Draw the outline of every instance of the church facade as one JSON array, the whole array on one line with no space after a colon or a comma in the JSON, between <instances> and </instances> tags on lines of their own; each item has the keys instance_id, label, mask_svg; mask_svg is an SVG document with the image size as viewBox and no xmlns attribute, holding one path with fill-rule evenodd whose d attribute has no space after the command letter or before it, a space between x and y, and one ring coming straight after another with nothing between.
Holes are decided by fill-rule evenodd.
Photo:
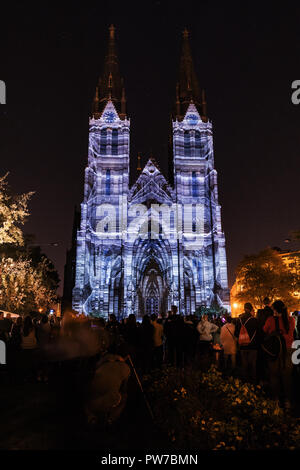
<instances>
[{"instance_id":1,"label":"church facade","mask_svg":"<svg viewBox=\"0 0 300 470\"><path fill-rule=\"evenodd\" d=\"M207 117L204 91L200 90L194 68L187 31L184 31L179 79L176 90L176 105L172 125L173 184L167 181L154 158L150 158L133 185L129 186L130 148L130 120L126 114L126 99L123 81L120 76L115 44L115 28L110 26L108 50L102 75L97 85L89 125L88 163L85 170L84 199L81 205L80 225L76 237L75 283L72 296L72 308L78 312L96 316L107 316L113 312L119 319L133 313L139 317L146 314L167 312L173 304L178 306L179 312L186 315L194 313L200 306L210 306L213 302L230 310L225 242L221 224L221 209L218 201L217 174L214 165L213 136L212 123Z\"/></svg>"}]
</instances>

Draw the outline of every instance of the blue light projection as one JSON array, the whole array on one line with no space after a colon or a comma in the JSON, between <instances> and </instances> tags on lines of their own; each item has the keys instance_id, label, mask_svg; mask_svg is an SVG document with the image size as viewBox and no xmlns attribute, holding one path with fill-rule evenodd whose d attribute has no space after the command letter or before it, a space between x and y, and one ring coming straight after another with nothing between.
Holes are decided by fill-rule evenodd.
<instances>
[{"instance_id":1,"label":"blue light projection","mask_svg":"<svg viewBox=\"0 0 300 470\"><path fill-rule=\"evenodd\" d=\"M211 121L203 122L195 105L191 102L183 119L173 121L174 187L171 187L159 169L154 159L149 159L134 185L129 189L129 147L130 121L125 117L121 119L112 101L108 101L100 117L90 119L88 164L85 173L84 200L81 206L81 224L77 236L76 280L73 292L73 307L76 311L95 316L115 313L118 318L134 313L138 316L148 313L160 313L168 311L172 304L178 305L181 314L191 314L202 305L208 306L215 302L226 308L230 309L224 232L221 226L221 209L218 202L217 173L214 167L214 159ZM194 245L189 241L196 233L200 242Z\"/></svg>"}]
</instances>

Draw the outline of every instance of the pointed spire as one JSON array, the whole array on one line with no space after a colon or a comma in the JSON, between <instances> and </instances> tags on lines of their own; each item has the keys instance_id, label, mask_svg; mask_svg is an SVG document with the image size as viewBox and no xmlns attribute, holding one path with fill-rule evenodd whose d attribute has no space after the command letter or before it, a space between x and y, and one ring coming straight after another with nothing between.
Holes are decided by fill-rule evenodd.
<instances>
[{"instance_id":1,"label":"pointed spire","mask_svg":"<svg viewBox=\"0 0 300 470\"><path fill-rule=\"evenodd\" d=\"M93 114L98 113L99 109L99 93L98 86L96 86L95 96L93 102Z\"/></svg>"},{"instance_id":2,"label":"pointed spire","mask_svg":"<svg viewBox=\"0 0 300 470\"><path fill-rule=\"evenodd\" d=\"M180 115L180 107L179 90L179 84L177 81L176 88L176 115Z\"/></svg>"},{"instance_id":3,"label":"pointed spire","mask_svg":"<svg viewBox=\"0 0 300 470\"><path fill-rule=\"evenodd\" d=\"M121 105L121 113L120 117L123 119L124 116L125 118L126 110L126 100L125 89L123 86L122 90Z\"/></svg>"},{"instance_id":4,"label":"pointed spire","mask_svg":"<svg viewBox=\"0 0 300 470\"><path fill-rule=\"evenodd\" d=\"M111 93L112 86L113 86L112 74L110 71L108 78L108 88Z\"/></svg>"},{"instance_id":5,"label":"pointed spire","mask_svg":"<svg viewBox=\"0 0 300 470\"><path fill-rule=\"evenodd\" d=\"M202 120L207 121L207 105L206 100L205 91L206 90L202 89L202 98L201 102L202 112Z\"/></svg>"},{"instance_id":6,"label":"pointed spire","mask_svg":"<svg viewBox=\"0 0 300 470\"><path fill-rule=\"evenodd\" d=\"M103 72L98 82L98 98L99 104L97 113L101 113L109 99L112 100L118 112L122 114L125 118L126 108L126 100L124 100L125 92L122 79L121 79L115 41L115 33L116 29L113 24L109 28L109 36L107 52L104 64ZM95 95L93 108L95 108L96 95Z\"/></svg>"},{"instance_id":7,"label":"pointed spire","mask_svg":"<svg viewBox=\"0 0 300 470\"><path fill-rule=\"evenodd\" d=\"M176 114L179 118L183 117L189 104L192 100L200 112L201 104L201 96L200 89L194 66L189 39L189 32L186 27L183 32L182 49L180 61L179 80L176 92Z\"/></svg>"},{"instance_id":8,"label":"pointed spire","mask_svg":"<svg viewBox=\"0 0 300 470\"><path fill-rule=\"evenodd\" d=\"M137 166L137 171L141 172L142 168L141 167L141 158L140 154L138 154L137 159L138 159Z\"/></svg>"},{"instance_id":9,"label":"pointed spire","mask_svg":"<svg viewBox=\"0 0 300 470\"><path fill-rule=\"evenodd\" d=\"M117 29L113 26L115 25L110 25L109 29L110 39L113 40L114 40L115 34L115 29Z\"/></svg>"}]
</instances>

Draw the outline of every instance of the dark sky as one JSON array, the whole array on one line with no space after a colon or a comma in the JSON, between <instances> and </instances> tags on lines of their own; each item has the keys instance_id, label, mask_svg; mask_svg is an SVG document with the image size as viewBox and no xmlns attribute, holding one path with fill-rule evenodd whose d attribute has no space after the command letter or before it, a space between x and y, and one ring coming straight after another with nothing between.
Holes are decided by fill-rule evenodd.
<instances>
[{"instance_id":1,"label":"dark sky","mask_svg":"<svg viewBox=\"0 0 300 470\"><path fill-rule=\"evenodd\" d=\"M10 171L9 182L15 192L37 191L30 204L31 215L25 226L26 232L35 234L37 243L44 244L59 241L59 247L44 249L56 264L62 278L66 247L70 244L74 204L82 202L84 169L87 161L88 117L95 86L102 68L107 42L107 29L110 23L115 24L121 71L124 78L128 102L128 113L131 120L131 167L135 167L137 152L142 152L144 164L152 151L164 173L168 174L167 152L170 114L173 103L183 27L187 26L191 33L191 44L200 84L207 91L208 113L214 125L215 164L218 172L219 195L226 238L230 286L233 282L236 265L243 256L269 246L285 247L283 241L293 229L300 228L299 212L300 107L291 103L291 82L300 78L300 9L290 2L272 3L223 2L219 6L215 1L180 2L140 2L138 10L131 2L124 2L121 10L117 2L74 2L57 7L50 2L41 2L33 8L27 3L13 3L11 9L1 13L0 48L0 79L6 82L8 104L0 106L0 174ZM135 171L131 171L131 181L135 179Z\"/></svg>"}]
</instances>

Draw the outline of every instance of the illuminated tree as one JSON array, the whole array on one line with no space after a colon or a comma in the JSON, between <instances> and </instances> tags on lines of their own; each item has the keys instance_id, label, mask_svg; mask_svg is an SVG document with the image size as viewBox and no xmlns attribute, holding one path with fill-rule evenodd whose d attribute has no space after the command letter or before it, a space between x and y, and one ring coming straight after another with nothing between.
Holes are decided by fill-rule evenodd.
<instances>
[{"instance_id":1,"label":"illuminated tree","mask_svg":"<svg viewBox=\"0 0 300 470\"><path fill-rule=\"evenodd\" d=\"M27 194L15 195L11 194L9 187L6 180L7 174L0 178L0 244L5 244L10 243L19 245L23 244L23 234L20 226L23 225L26 219L29 214L27 206L29 200L33 193L33 192L25 193Z\"/></svg>"},{"instance_id":2,"label":"illuminated tree","mask_svg":"<svg viewBox=\"0 0 300 470\"><path fill-rule=\"evenodd\" d=\"M56 297L56 291L59 281L58 275L51 261L41 251L39 247L30 248L26 241L21 227L24 223L29 214L27 205L29 200L33 193L32 192L20 195L13 195L10 191L6 180L7 174L3 177L0 177L0 307L4 310L19 313L27 313L32 310L45 309Z\"/></svg>"},{"instance_id":3,"label":"illuminated tree","mask_svg":"<svg viewBox=\"0 0 300 470\"><path fill-rule=\"evenodd\" d=\"M50 283L47 274L51 268L51 264L47 258L43 257L35 267L32 260L20 257L16 259L4 257L0 261L0 305L2 309L17 313L28 313L31 311L36 311L40 308L47 309L52 301L56 298L56 285Z\"/></svg>"},{"instance_id":4,"label":"illuminated tree","mask_svg":"<svg viewBox=\"0 0 300 470\"><path fill-rule=\"evenodd\" d=\"M276 250L266 249L255 255L249 255L244 258L238 266L236 274L236 283L238 287L235 299L239 302L251 302L257 308L263 307L263 298L268 297L272 302L276 299L281 299L291 310L298 306L299 301L295 295L295 291L299 288L299 279L295 274L290 272L284 263L280 255Z\"/></svg>"}]
</instances>

